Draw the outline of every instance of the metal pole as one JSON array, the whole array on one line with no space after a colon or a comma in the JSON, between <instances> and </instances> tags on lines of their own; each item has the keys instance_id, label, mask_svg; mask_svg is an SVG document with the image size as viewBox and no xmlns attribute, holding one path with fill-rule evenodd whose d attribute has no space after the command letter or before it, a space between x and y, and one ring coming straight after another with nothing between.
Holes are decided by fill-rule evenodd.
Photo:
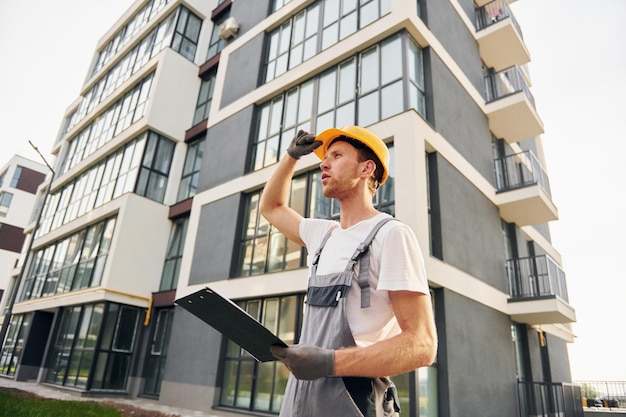
<instances>
[{"instance_id":1,"label":"metal pole","mask_svg":"<svg viewBox=\"0 0 626 417\"><path fill-rule=\"evenodd\" d=\"M16 301L18 291L25 272L26 267L28 263L37 231L40 225L40 222L45 205L50 192L51 186L55 176L55 172L34 144L29 139L29 143L40 156L52 174L52 176L46 188L45 194L37 216L35 225L31 234L31 238L29 240L28 248L25 255L24 260L21 266L19 275L12 290L10 301L3 320L2 327L0 330L0 340L2 348L4 348L5 339L8 329L9 323L11 320L13 308Z\"/></svg>"}]
</instances>

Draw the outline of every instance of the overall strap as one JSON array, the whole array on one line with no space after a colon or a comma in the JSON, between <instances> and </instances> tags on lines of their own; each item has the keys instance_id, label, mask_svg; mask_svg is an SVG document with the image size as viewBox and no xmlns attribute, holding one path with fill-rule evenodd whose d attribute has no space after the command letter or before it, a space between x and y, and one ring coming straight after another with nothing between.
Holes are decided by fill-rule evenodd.
<instances>
[{"instance_id":1,"label":"overall strap","mask_svg":"<svg viewBox=\"0 0 626 417\"><path fill-rule=\"evenodd\" d=\"M360 260L360 264L358 277L358 281L361 291L361 308L366 308L370 306L370 295L368 278L369 272L370 255L369 248L373 240L380 228L390 221L398 219L390 217L391 218L386 218L377 223L363 242L358 246L349 263L349 267L352 268Z\"/></svg>"}]
</instances>

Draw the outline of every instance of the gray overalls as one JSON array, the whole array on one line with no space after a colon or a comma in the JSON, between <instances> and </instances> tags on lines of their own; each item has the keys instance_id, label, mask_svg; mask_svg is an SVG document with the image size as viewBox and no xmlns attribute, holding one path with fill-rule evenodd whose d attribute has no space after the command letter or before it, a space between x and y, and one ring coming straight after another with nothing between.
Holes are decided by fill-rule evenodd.
<instances>
[{"instance_id":1,"label":"gray overalls","mask_svg":"<svg viewBox=\"0 0 626 417\"><path fill-rule=\"evenodd\" d=\"M307 308L299 343L315 345L323 348L332 349L355 346L356 344L349 326L346 307L347 296L352 279L356 275L355 266L360 262L358 280L361 290L361 307L365 308L370 306L370 292L368 280L369 260L369 245L380 228L394 218L387 218L377 223L364 242L360 244L343 272L317 276L317 267L321 253L334 228L325 235L314 257L307 292ZM367 387L367 408L366 417L394 416L394 399L396 406L395 411L399 411L395 387L387 392L387 388L393 385L387 378L356 378L328 377L315 380L299 380L290 374L285 392L280 417L320 417L325 416L360 417L364 416L348 391L346 385Z\"/></svg>"}]
</instances>

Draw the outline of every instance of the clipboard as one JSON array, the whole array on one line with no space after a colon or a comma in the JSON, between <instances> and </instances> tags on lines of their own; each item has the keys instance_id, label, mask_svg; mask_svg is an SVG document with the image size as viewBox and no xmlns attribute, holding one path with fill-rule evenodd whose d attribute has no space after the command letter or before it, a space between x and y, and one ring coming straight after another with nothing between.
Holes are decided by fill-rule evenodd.
<instances>
[{"instance_id":1,"label":"clipboard","mask_svg":"<svg viewBox=\"0 0 626 417\"><path fill-rule=\"evenodd\" d=\"M284 342L254 318L232 301L222 296L208 287L176 300L175 304L188 311L233 341L246 351L259 362L275 361L277 359L270 353L270 345L288 346Z\"/></svg>"}]
</instances>

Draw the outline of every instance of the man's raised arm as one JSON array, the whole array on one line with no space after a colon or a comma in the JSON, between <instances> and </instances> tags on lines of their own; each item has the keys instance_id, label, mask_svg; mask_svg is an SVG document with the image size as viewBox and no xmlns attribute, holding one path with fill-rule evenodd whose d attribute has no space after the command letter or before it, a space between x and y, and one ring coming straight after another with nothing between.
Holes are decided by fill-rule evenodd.
<instances>
[{"instance_id":1,"label":"man's raised arm","mask_svg":"<svg viewBox=\"0 0 626 417\"><path fill-rule=\"evenodd\" d=\"M301 130L293 139L287 150L287 154L282 158L273 174L267 183L262 194L260 202L260 210L262 215L274 226L289 239L304 247L304 244L300 238L299 227L302 216L297 212L288 206L291 188L291 182L297 161L300 157L309 154L316 148L321 145L321 142L315 141L315 135Z\"/></svg>"}]
</instances>

